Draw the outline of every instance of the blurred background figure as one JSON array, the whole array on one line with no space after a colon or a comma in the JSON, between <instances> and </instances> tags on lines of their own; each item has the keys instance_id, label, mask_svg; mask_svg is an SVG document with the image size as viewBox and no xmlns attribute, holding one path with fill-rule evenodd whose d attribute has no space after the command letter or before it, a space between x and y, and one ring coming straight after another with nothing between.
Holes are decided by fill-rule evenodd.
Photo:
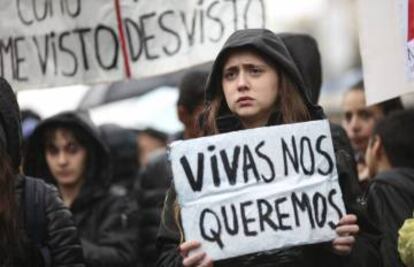
<instances>
[{"instance_id":1,"label":"blurred background figure","mask_svg":"<svg viewBox=\"0 0 414 267\"><path fill-rule=\"evenodd\" d=\"M372 131L376 122L380 119L394 111L402 110L403 106L401 101L398 97L375 105L367 106L366 104L363 81L350 88L344 95L342 104L343 112L342 124L351 142L354 152L355 159L357 163L358 175L362 189L366 189L368 181L368 169L367 169L364 157Z\"/></svg>"},{"instance_id":2,"label":"blurred background figure","mask_svg":"<svg viewBox=\"0 0 414 267\"><path fill-rule=\"evenodd\" d=\"M57 186L65 204L72 212L79 231L86 262L90 267L111 266L123 266L127 267L136 265L137 237L136 208L124 198L108 193L112 171L108 148L101 140L97 130L89 119L86 113L65 112L51 117L40 123L31 136L28 141L24 165L24 172L28 175L42 178L47 182Z\"/></svg>"},{"instance_id":3,"label":"blurred background figure","mask_svg":"<svg viewBox=\"0 0 414 267\"><path fill-rule=\"evenodd\" d=\"M139 131L137 135L138 155L138 165L143 167L147 165L152 153L157 151L161 153L164 152L167 146L168 139L168 135L162 131L151 128L146 128L145 130Z\"/></svg>"},{"instance_id":4,"label":"blurred background figure","mask_svg":"<svg viewBox=\"0 0 414 267\"><path fill-rule=\"evenodd\" d=\"M371 213L371 219L375 222L382 233L382 237L380 249L384 267L393 267L404 266L399 257L398 250L398 231L401 227L406 219L412 217L414 208L414 140L412 137L414 130L414 110L407 110L393 113L379 121L374 129L366 151L366 161L369 177L373 179L368 191L368 209Z\"/></svg>"},{"instance_id":5,"label":"blurred background figure","mask_svg":"<svg viewBox=\"0 0 414 267\"><path fill-rule=\"evenodd\" d=\"M179 132L172 136L170 141L179 140L183 140L198 137L200 133L199 120L199 116L204 107L204 86L206 82L208 76L208 72L200 70L201 71L190 71L185 74L182 79L179 85L179 94L177 104L177 111L178 117L180 121L184 126L183 131Z\"/></svg>"},{"instance_id":6,"label":"blurred background figure","mask_svg":"<svg viewBox=\"0 0 414 267\"><path fill-rule=\"evenodd\" d=\"M138 174L139 166L137 162L138 154L138 148L136 135L134 131L121 127L115 124L104 124L99 127L101 138L108 146L114 173L111 182L110 189L110 193L121 196L126 196L131 193L134 183Z\"/></svg>"},{"instance_id":7,"label":"blurred background figure","mask_svg":"<svg viewBox=\"0 0 414 267\"><path fill-rule=\"evenodd\" d=\"M143 168L135 185L135 193L140 211L140 224L139 222L141 249L142 255L141 257L145 267L155 266L157 258L156 239L158 232L161 216L162 207L166 192L171 183L172 175L169 165L167 152L163 152L150 159L147 165ZM183 131L173 135L171 139L175 140L182 139L188 139L197 137L199 133L199 115L203 108L204 98L204 88L208 75L208 71L188 71L182 79L179 85L179 95L177 103L177 110L178 116L184 127Z\"/></svg>"}]
</instances>

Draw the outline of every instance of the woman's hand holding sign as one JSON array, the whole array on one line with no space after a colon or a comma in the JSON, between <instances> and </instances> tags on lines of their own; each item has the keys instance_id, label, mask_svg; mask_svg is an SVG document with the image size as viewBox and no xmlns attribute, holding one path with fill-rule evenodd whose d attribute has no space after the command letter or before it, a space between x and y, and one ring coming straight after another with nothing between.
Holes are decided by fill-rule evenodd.
<instances>
[{"instance_id":1,"label":"woman's hand holding sign","mask_svg":"<svg viewBox=\"0 0 414 267\"><path fill-rule=\"evenodd\" d=\"M183 266L188 267L192 266L209 267L213 267L213 262L211 258L205 253L207 252L199 251L195 252L190 255L189 254L191 250L195 250L199 248L201 244L200 242L196 241L187 241L183 243L178 247L180 253L183 258Z\"/></svg>"},{"instance_id":2,"label":"woman's hand holding sign","mask_svg":"<svg viewBox=\"0 0 414 267\"><path fill-rule=\"evenodd\" d=\"M350 253L355 242L355 236L359 231L359 227L356 223L358 218L353 214L348 214L341 218L336 228L336 232L338 236L333 240L332 244L334 252L340 255L346 255Z\"/></svg>"},{"instance_id":3,"label":"woman's hand holding sign","mask_svg":"<svg viewBox=\"0 0 414 267\"><path fill-rule=\"evenodd\" d=\"M336 232L338 236L332 242L332 247L334 252L339 255L347 255L351 253L353 246L355 242L355 236L359 231L359 227L356 222L357 222L357 216L353 214L347 214L340 219L336 228ZM189 255L191 250L195 250L200 248L200 242L196 241L186 241L178 247L180 253L183 258L183 266L187 267L194 266L212 267L213 263L212 259L205 253L207 252L199 251L195 252Z\"/></svg>"}]
</instances>

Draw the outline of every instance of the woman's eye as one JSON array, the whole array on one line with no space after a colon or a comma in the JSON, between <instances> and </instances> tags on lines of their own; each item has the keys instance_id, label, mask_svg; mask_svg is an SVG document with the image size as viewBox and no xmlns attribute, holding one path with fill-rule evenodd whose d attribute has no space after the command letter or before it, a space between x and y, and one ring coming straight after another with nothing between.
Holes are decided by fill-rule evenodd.
<instances>
[{"instance_id":1,"label":"woman's eye","mask_svg":"<svg viewBox=\"0 0 414 267\"><path fill-rule=\"evenodd\" d=\"M78 145L74 144L70 144L67 149L68 152L74 154L72 153L76 153L78 150Z\"/></svg>"},{"instance_id":2,"label":"woman's eye","mask_svg":"<svg viewBox=\"0 0 414 267\"><path fill-rule=\"evenodd\" d=\"M58 149L56 147L52 146L47 146L46 149L46 151L48 154L55 155L58 153Z\"/></svg>"},{"instance_id":3,"label":"woman's eye","mask_svg":"<svg viewBox=\"0 0 414 267\"><path fill-rule=\"evenodd\" d=\"M255 67L254 67L250 69L250 73L254 75L258 75L262 73L263 71L262 69Z\"/></svg>"},{"instance_id":4,"label":"woman's eye","mask_svg":"<svg viewBox=\"0 0 414 267\"><path fill-rule=\"evenodd\" d=\"M370 111L366 110L362 110L364 111L361 111L359 115L360 115L362 119L367 120L372 118L373 116L373 115Z\"/></svg>"},{"instance_id":5,"label":"woman's eye","mask_svg":"<svg viewBox=\"0 0 414 267\"><path fill-rule=\"evenodd\" d=\"M232 71L228 71L230 72L226 72L224 76L225 79L230 80L234 79L236 75L236 73Z\"/></svg>"}]
</instances>

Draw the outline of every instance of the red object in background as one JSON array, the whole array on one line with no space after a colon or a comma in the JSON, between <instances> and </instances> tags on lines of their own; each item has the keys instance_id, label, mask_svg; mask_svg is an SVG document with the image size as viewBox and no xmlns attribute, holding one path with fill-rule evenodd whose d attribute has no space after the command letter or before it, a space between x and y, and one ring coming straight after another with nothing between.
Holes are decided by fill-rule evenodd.
<instances>
[{"instance_id":1,"label":"red object in background","mask_svg":"<svg viewBox=\"0 0 414 267\"><path fill-rule=\"evenodd\" d=\"M414 39L414 0L408 0L408 41Z\"/></svg>"}]
</instances>

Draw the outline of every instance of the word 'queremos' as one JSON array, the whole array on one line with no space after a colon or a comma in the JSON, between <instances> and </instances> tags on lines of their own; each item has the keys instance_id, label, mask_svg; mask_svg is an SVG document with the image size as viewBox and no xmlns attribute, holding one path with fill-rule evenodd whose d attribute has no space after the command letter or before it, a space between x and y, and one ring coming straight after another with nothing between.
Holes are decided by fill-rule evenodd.
<instances>
[{"instance_id":1,"label":"word 'queremos'","mask_svg":"<svg viewBox=\"0 0 414 267\"><path fill-rule=\"evenodd\" d=\"M338 220L344 215L333 197L338 193L335 189L330 189L328 197L318 192L311 195L305 192L299 193L293 192L288 196L280 197L272 200L258 198L260 199L250 200L234 204L220 206L217 210L210 208L203 209L200 215L199 225L202 238L207 241L216 242L219 247L223 249L225 245L220 237L224 232L231 236L237 235L252 236L257 236L259 232L264 232L268 230L275 231L292 231L295 227L298 228L304 224L310 224L312 229L325 227L327 224L331 229L335 229L336 225L332 220L327 220L327 215L330 210L334 211L337 215L336 219ZM288 207L291 212L285 212L280 208L283 206ZM299 219L302 213L308 215L306 220ZM253 210L258 212L249 212L249 209L255 206Z\"/></svg>"}]
</instances>

